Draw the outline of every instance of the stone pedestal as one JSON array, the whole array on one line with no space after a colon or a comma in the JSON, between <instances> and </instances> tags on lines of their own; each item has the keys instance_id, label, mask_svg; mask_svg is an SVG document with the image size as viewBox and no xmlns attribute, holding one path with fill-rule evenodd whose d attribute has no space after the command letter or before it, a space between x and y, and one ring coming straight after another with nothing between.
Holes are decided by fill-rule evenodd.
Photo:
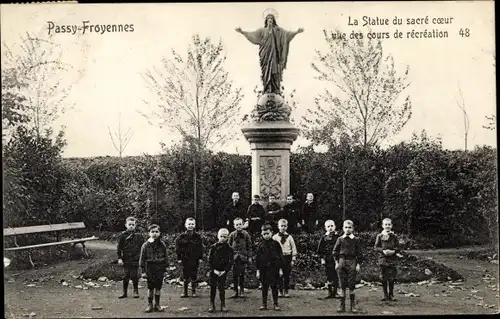
<instances>
[{"instance_id":1,"label":"stone pedestal","mask_svg":"<svg viewBox=\"0 0 500 319\"><path fill-rule=\"evenodd\" d=\"M242 129L243 134L251 146L252 158L252 196L256 194L260 195L267 202L268 196L272 194L276 197L277 201L283 204L290 190L290 149L292 144L298 136L299 130L290 123L285 121L270 121L268 122L258 122L252 123Z\"/></svg>"}]
</instances>

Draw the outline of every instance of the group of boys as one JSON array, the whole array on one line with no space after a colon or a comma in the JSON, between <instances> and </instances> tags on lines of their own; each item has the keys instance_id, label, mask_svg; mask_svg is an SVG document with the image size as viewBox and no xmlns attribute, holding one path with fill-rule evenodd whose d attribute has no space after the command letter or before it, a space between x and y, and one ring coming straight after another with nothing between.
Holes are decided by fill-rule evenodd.
<instances>
[{"instance_id":1,"label":"group of boys","mask_svg":"<svg viewBox=\"0 0 500 319\"><path fill-rule=\"evenodd\" d=\"M285 218L288 222L288 232L292 234L297 233L301 228L307 232L313 232L319 224L318 207L317 203L314 199L314 195L311 193L306 194L306 200L301 208L293 195L288 195L286 199L286 203L283 207L276 201L276 197L270 193L268 200L268 204L265 209L260 203L261 199L260 195L253 195L251 206L245 207L240 200L239 193L235 191L232 195L232 201L225 209L219 226L233 230L231 223L236 218L241 218L244 222L245 228L252 233L259 233L263 224L267 222L272 226L273 232L278 232L278 221Z\"/></svg>"},{"instance_id":2,"label":"group of boys","mask_svg":"<svg viewBox=\"0 0 500 319\"><path fill-rule=\"evenodd\" d=\"M138 298L138 273L147 278L148 296L148 306L145 312L164 311L160 304L160 293L167 264L167 246L160 238L160 227L155 224L148 226L149 238L144 242L142 236L135 232L136 219L130 216L126 221L126 230L120 236L118 242L118 263L124 266L123 293L119 298L127 297L128 284L131 278L134 288L134 298ZM339 312L346 312L346 292L349 291L350 311L355 313L355 291L356 277L363 259L361 239L353 234L354 226L351 220L344 220L342 234L335 231L335 223L328 219L325 223L326 232L320 240L317 251L325 268L327 278L328 294L324 299L340 299ZM228 312L225 302L225 288L227 273L232 269L234 294L229 298L245 298L244 286L246 267L252 260L252 240L249 234L244 228L244 221L239 216L233 220L234 231L230 232L227 228L220 228L217 235L218 241L210 247L208 259L210 271L208 275L210 288L210 303L209 312L215 312L215 300L218 289L220 302L221 312ZM256 277L260 280L262 291L262 305L259 310L267 310L268 291L271 287L274 310L280 310L278 302L278 294L282 297L289 298L290 274L297 255L297 249L293 237L287 231L289 222L282 218L278 222L278 230L273 236L273 227L268 221L260 226L262 239L255 252ZM189 217L185 223L186 231L176 239L176 252L178 263L182 265L182 275L184 282L184 291L180 298L188 297L188 285L191 281L191 296L196 297L196 283L199 264L203 261L203 245L201 236L195 230L195 220ZM382 221L383 231L377 235L374 248L379 254L380 276L384 291L383 301L395 301L393 293L397 259L400 255L397 236L393 233L391 220L386 218ZM336 295L340 285L341 293Z\"/></svg>"}]
</instances>

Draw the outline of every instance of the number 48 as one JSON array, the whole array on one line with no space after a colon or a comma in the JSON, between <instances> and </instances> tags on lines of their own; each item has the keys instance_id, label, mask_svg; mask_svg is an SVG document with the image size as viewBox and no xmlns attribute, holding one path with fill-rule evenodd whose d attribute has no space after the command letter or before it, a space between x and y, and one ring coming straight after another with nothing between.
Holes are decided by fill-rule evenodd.
<instances>
[{"instance_id":1,"label":"number 48","mask_svg":"<svg viewBox=\"0 0 500 319\"><path fill-rule=\"evenodd\" d=\"M466 36L464 37L469 37L470 35L470 31L467 27L466 29L460 29L459 34L459 35L463 37Z\"/></svg>"}]
</instances>

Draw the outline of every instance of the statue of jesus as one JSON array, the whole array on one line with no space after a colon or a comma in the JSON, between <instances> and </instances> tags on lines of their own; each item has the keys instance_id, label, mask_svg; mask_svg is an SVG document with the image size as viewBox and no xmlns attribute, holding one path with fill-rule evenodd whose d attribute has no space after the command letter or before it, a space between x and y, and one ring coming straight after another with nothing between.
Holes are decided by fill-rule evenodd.
<instances>
[{"instance_id":1,"label":"statue of jesus","mask_svg":"<svg viewBox=\"0 0 500 319\"><path fill-rule=\"evenodd\" d=\"M243 35L252 43L259 46L259 57L261 69L261 78L263 85L263 93L273 93L280 94L281 83L282 79L283 71L286 67L290 41L298 34L304 31L302 27L295 31L287 31L279 27L276 22L277 12L269 9L264 12L265 22L264 27L252 32L243 31L239 28L234 29Z\"/></svg>"}]
</instances>

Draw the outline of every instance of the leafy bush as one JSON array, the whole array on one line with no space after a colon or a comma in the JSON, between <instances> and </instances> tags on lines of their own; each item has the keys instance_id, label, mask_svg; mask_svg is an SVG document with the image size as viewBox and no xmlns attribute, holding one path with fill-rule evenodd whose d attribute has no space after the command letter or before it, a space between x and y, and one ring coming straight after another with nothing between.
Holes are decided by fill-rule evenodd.
<instances>
[{"instance_id":1,"label":"leafy bush","mask_svg":"<svg viewBox=\"0 0 500 319\"><path fill-rule=\"evenodd\" d=\"M18 126L7 144L2 146L3 152L4 180L4 193L3 216L4 227L25 226L37 225L41 223L57 223L65 220L65 215L60 213L61 205L60 197L64 189L64 170L60 153L65 144L61 132L54 141L50 136L52 132L48 131L41 135L33 128L27 128L23 126Z\"/></svg>"},{"instance_id":2,"label":"leafy bush","mask_svg":"<svg viewBox=\"0 0 500 319\"><path fill-rule=\"evenodd\" d=\"M118 231L123 229L124 219L130 215L136 216L144 229L150 222L159 223L164 233L182 231L185 218L192 216L196 218L198 227L206 230L215 229L233 191L239 191L243 201L249 204L251 195L251 158L247 156L205 153L198 162L197 189L197 211L194 212L193 164L190 150L181 145L167 150L161 155L118 158L102 157L79 159L61 159L59 154L64 143L43 138L37 139L28 131L18 131L16 139L4 148L5 183L4 208L4 224L15 226L53 223L60 221L84 221L89 229L100 231ZM393 218L395 231L413 238L422 237L417 242L424 247L441 247L471 244L498 243L498 228L496 166L496 150L488 147L480 147L471 152L442 150L441 143L422 134L388 149L364 149L348 145L331 146L327 153L314 153L310 147L291 155L290 171L291 191L302 202L307 192L313 192L319 204L321 222L332 218L340 228L343 218L353 219L358 231L378 231L382 217Z\"/></svg>"}]
</instances>

